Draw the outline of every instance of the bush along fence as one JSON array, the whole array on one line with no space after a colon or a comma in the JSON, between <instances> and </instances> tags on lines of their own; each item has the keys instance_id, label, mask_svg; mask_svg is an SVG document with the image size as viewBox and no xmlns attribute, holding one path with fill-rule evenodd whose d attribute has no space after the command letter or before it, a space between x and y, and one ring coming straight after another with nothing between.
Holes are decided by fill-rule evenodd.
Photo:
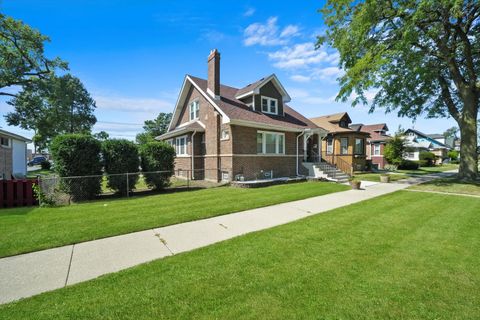
<instances>
[{"instance_id":1,"label":"bush along fence","mask_svg":"<svg viewBox=\"0 0 480 320\"><path fill-rule=\"evenodd\" d=\"M226 181L219 181L208 178L213 176L221 177L220 173L226 170L202 170L194 170L156 171L79 176L62 177L54 175L50 176L39 176L38 181L39 197L41 206L67 205L73 203L105 198L114 197L126 198L136 195L152 193L169 192L189 190L221 186L227 183Z\"/></svg>"},{"instance_id":2,"label":"bush along fence","mask_svg":"<svg viewBox=\"0 0 480 320\"><path fill-rule=\"evenodd\" d=\"M25 179L21 180L0 180L0 208L19 207L36 205L38 202L34 190L37 183L37 179Z\"/></svg>"}]
</instances>

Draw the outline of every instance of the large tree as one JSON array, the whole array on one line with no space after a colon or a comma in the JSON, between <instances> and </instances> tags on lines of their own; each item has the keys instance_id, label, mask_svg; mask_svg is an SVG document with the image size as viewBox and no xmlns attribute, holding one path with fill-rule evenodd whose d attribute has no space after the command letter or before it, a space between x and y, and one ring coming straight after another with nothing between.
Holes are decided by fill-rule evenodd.
<instances>
[{"instance_id":1,"label":"large tree","mask_svg":"<svg viewBox=\"0 0 480 320\"><path fill-rule=\"evenodd\" d=\"M346 71L340 79L341 88L337 98L345 102L354 95L353 106L359 103L368 104L366 93L369 88L377 92L371 104L371 112L377 107L385 107L387 112L397 110L399 115L415 118L421 115L429 117L445 117L450 116L459 124L461 140L461 157L459 175L462 179L471 180L477 178L477 118L479 110L480 84L478 79L480 68L480 2L475 0L406 0L402 1L386 0L328 0L322 11L327 30L326 34L319 37L317 46L327 43L337 49L340 55L340 67Z\"/></svg>"},{"instance_id":2,"label":"large tree","mask_svg":"<svg viewBox=\"0 0 480 320\"><path fill-rule=\"evenodd\" d=\"M448 129L443 133L443 136L446 138L452 138L456 139L458 131L459 131L457 127L452 127Z\"/></svg>"},{"instance_id":3,"label":"large tree","mask_svg":"<svg viewBox=\"0 0 480 320\"><path fill-rule=\"evenodd\" d=\"M172 118L172 113L161 113L153 120L146 120L143 127L144 131L143 133L137 134L136 139L137 143L144 144L150 142L155 141L154 138L167 132L170 122Z\"/></svg>"},{"instance_id":4,"label":"large tree","mask_svg":"<svg viewBox=\"0 0 480 320\"><path fill-rule=\"evenodd\" d=\"M4 15L0 13L0 96L16 96L16 87L22 87L38 79L48 79L53 73L56 68L67 69L67 64L58 58L50 59L46 58L44 54L44 43L50 41L48 37L43 35L38 31L32 28L20 21Z\"/></svg>"},{"instance_id":5,"label":"large tree","mask_svg":"<svg viewBox=\"0 0 480 320\"><path fill-rule=\"evenodd\" d=\"M52 75L48 81L36 80L24 85L24 88L11 100L7 102L14 107L14 111L6 114L5 119L9 125L19 126L24 129L29 130L34 130L35 134L34 139L35 145L43 149L47 147L52 138L60 134L71 133L76 133L87 134L91 132L91 128L96 122L96 117L94 116L95 102L92 98L79 79L69 74L58 77Z\"/></svg>"}]
</instances>

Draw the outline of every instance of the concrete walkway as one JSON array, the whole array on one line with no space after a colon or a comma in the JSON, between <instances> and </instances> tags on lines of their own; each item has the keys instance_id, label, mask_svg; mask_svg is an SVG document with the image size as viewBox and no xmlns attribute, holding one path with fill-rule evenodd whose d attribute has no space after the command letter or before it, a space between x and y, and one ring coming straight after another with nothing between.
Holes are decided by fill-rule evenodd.
<instances>
[{"instance_id":1,"label":"concrete walkway","mask_svg":"<svg viewBox=\"0 0 480 320\"><path fill-rule=\"evenodd\" d=\"M269 228L294 221L302 218L404 189L411 185L447 175L448 174L433 174L433 175L418 177L405 180L400 183L383 184L366 181L362 183L364 190L352 190L334 193L307 199L200 220L107 238L4 258L0 259L0 304L5 303L92 279L102 275L118 271L153 260L188 251L248 233Z\"/></svg>"}]
</instances>

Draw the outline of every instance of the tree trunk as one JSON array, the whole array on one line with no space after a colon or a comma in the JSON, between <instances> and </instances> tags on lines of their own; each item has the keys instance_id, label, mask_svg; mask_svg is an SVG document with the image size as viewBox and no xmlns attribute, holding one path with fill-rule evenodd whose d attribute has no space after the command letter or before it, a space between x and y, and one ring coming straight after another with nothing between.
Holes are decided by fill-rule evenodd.
<instances>
[{"instance_id":1,"label":"tree trunk","mask_svg":"<svg viewBox=\"0 0 480 320\"><path fill-rule=\"evenodd\" d=\"M460 155L459 178L466 181L472 181L477 179L478 173L478 165L477 142L477 113L475 112L472 114L465 113L462 120L458 122L460 128L461 138Z\"/></svg>"}]
</instances>

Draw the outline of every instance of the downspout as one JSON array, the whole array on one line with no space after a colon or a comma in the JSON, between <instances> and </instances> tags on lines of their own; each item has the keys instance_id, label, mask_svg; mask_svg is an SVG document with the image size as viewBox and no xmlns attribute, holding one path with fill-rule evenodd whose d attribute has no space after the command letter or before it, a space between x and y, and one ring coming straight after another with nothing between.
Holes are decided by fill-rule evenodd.
<instances>
[{"instance_id":1,"label":"downspout","mask_svg":"<svg viewBox=\"0 0 480 320\"><path fill-rule=\"evenodd\" d=\"M299 173L299 138L305 134L305 129L302 133L297 136L296 143L296 172L297 176L301 175Z\"/></svg>"},{"instance_id":2,"label":"downspout","mask_svg":"<svg viewBox=\"0 0 480 320\"><path fill-rule=\"evenodd\" d=\"M192 148L191 149L192 153L191 158L191 167L192 171L191 175L192 181L195 178L194 173L194 137L196 133L196 129L192 134L191 139Z\"/></svg>"}]
</instances>

